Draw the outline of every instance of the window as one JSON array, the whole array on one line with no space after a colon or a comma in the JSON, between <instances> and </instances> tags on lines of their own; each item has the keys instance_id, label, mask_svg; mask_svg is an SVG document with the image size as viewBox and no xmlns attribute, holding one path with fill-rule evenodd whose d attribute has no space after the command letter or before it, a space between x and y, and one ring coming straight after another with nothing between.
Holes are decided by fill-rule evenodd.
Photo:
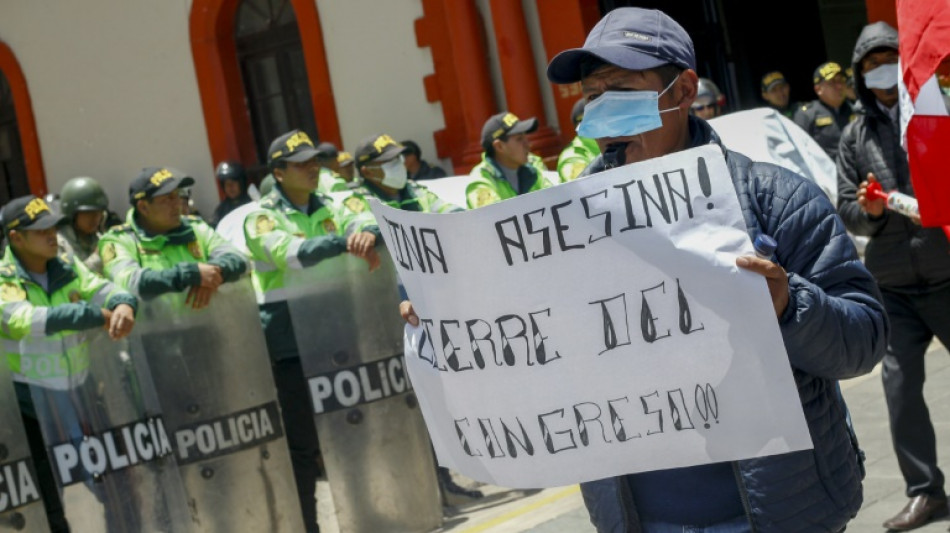
<instances>
[{"instance_id":1,"label":"window","mask_svg":"<svg viewBox=\"0 0 950 533\"><path fill-rule=\"evenodd\" d=\"M25 163L11 88L5 75L0 71L0 204L5 204L11 199L31 193L30 192Z\"/></svg>"},{"instance_id":2,"label":"window","mask_svg":"<svg viewBox=\"0 0 950 533\"><path fill-rule=\"evenodd\" d=\"M250 115L258 161L262 165L266 164L267 150L271 141L281 134L293 129L302 129L314 139L318 138L298 25L290 0L241 0L235 20L235 39L243 83Z\"/></svg>"}]
</instances>

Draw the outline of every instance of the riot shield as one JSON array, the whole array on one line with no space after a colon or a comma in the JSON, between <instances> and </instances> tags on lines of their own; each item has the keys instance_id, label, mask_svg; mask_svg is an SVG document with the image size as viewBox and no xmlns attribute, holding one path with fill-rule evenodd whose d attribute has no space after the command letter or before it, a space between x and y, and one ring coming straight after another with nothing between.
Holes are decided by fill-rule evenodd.
<instances>
[{"instance_id":1,"label":"riot shield","mask_svg":"<svg viewBox=\"0 0 950 533\"><path fill-rule=\"evenodd\" d=\"M0 531L15 531L48 532L49 528L42 499L35 468L17 402L10 371L5 362L0 362Z\"/></svg>"},{"instance_id":2,"label":"riot shield","mask_svg":"<svg viewBox=\"0 0 950 533\"><path fill-rule=\"evenodd\" d=\"M88 370L76 369L69 372L68 384L35 382L28 386L36 419L41 429L66 518L73 532L182 531L186 506L169 436L149 378L137 354L129 350L126 341L111 341L103 330L88 330L73 338L72 350L80 350L81 356L73 360L57 355L62 360L53 364L69 365L71 361L89 361ZM21 342L21 354L35 350L35 346ZM48 350L56 342L65 350L65 342L46 339ZM49 362L49 356L37 360Z\"/></svg>"},{"instance_id":3,"label":"riot shield","mask_svg":"<svg viewBox=\"0 0 950 533\"><path fill-rule=\"evenodd\" d=\"M132 342L143 351L159 396L170 438L174 444L190 507L188 532L243 531L294 532L303 530L298 500L268 356L250 280L246 279L222 285L212 297L209 306L197 312L184 304L184 295L170 294L143 304Z\"/></svg>"},{"instance_id":4,"label":"riot shield","mask_svg":"<svg viewBox=\"0 0 950 533\"><path fill-rule=\"evenodd\" d=\"M429 531L441 525L442 514L430 442L405 370L402 354L402 322L397 310L399 301L395 271L386 251L381 247L382 267L370 274L366 262L347 253L310 268L296 271L288 288L288 303L304 372L307 378L324 462L341 532L402 531Z\"/></svg>"}]
</instances>

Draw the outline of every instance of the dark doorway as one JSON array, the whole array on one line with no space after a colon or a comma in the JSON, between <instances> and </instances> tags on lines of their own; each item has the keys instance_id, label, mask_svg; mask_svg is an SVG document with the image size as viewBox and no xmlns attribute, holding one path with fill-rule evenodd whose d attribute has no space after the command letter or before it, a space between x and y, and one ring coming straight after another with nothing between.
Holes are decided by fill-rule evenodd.
<instances>
[{"instance_id":1,"label":"dark doorway","mask_svg":"<svg viewBox=\"0 0 950 533\"><path fill-rule=\"evenodd\" d=\"M0 205L6 204L10 200L30 193L16 114L11 89L7 79L4 74L0 71Z\"/></svg>"},{"instance_id":2,"label":"dark doorway","mask_svg":"<svg viewBox=\"0 0 950 533\"><path fill-rule=\"evenodd\" d=\"M238 56L257 150L258 164L247 169L252 181L258 181L266 171L267 150L271 141L280 135L293 129L301 129L314 139L318 138L299 30L290 0L242 0L237 12L235 34Z\"/></svg>"},{"instance_id":3,"label":"dark doorway","mask_svg":"<svg viewBox=\"0 0 950 533\"><path fill-rule=\"evenodd\" d=\"M845 53L852 46L866 20L863 0L801 0L780 6L758 0L683 0L675 2L656 0L598 0L602 14L617 7L632 6L662 10L680 23L691 36L696 50L698 74L714 81L726 93L728 111L764 106L760 96L760 81L763 74L773 70L781 70L790 84L792 100L798 103L815 99L811 75L818 65L828 60L839 61L846 69L851 56Z\"/></svg>"}]
</instances>

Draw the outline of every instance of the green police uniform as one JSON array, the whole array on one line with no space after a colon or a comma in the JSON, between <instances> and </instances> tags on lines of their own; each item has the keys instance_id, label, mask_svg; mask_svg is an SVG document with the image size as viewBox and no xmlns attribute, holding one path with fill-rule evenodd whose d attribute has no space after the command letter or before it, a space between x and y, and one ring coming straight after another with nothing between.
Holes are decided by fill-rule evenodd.
<instances>
[{"instance_id":1,"label":"green police uniform","mask_svg":"<svg viewBox=\"0 0 950 533\"><path fill-rule=\"evenodd\" d=\"M129 209L125 224L113 228L100 239L99 252L103 262L105 275L134 294L144 299L148 299L170 292L180 292L190 287L201 285L201 278L197 263L202 262L220 267L223 280L227 282L236 280L247 270L248 262L238 250L198 217L182 216L180 226L164 234L150 235L138 225L134 209Z\"/></svg>"},{"instance_id":2,"label":"green police uniform","mask_svg":"<svg viewBox=\"0 0 950 533\"><path fill-rule=\"evenodd\" d=\"M286 198L279 185L260 201L260 209L252 212L245 219L244 231L254 267L252 278L260 309L261 318L269 353L274 361L299 357L286 301L288 294L285 288L293 276L293 272L346 252L346 237L360 231L371 231L381 243L378 228L366 201L360 194L352 194L337 204L330 196L310 194L307 214L299 210Z\"/></svg>"},{"instance_id":3,"label":"green police uniform","mask_svg":"<svg viewBox=\"0 0 950 533\"><path fill-rule=\"evenodd\" d=\"M407 181L406 186L398 191L395 198L391 197L366 179L360 189L365 195L375 197L388 206L398 209L409 211L439 214L453 212L462 211L465 209L443 200L437 195L424 186L412 180Z\"/></svg>"},{"instance_id":4,"label":"green police uniform","mask_svg":"<svg viewBox=\"0 0 950 533\"><path fill-rule=\"evenodd\" d=\"M483 153L481 162L473 168L470 174L471 181L466 188L467 208L472 209L488 205L526 193L550 187L556 184L546 178L543 173L546 169L541 158L533 154L529 154L527 164L523 165L517 169L519 187L517 192L511 185L496 161Z\"/></svg>"},{"instance_id":5,"label":"green police uniform","mask_svg":"<svg viewBox=\"0 0 950 533\"><path fill-rule=\"evenodd\" d=\"M816 99L801 106L795 113L793 121L807 132L824 150L834 162L838 152L838 144L843 130L853 117L853 112L850 104L846 101L836 110L831 108L820 100Z\"/></svg>"},{"instance_id":6,"label":"green police uniform","mask_svg":"<svg viewBox=\"0 0 950 533\"><path fill-rule=\"evenodd\" d=\"M599 147L594 139L587 138L579 136L576 136L571 142L559 155L557 166L557 171L562 182L566 182L574 180L590 163L595 157L601 153Z\"/></svg>"},{"instance_id":7,"label":"green police uniform","mask_svg":"<svg viewBox=\"0 0 950 533\"><path fill-rule=\"evenodd\" d=\"M340 175L328 168L320 168L318 180L317 192L323 194L327 194L331 192L345 192L349 190L349 185Z\"/></svg>"},{"instance_id":8,"label":"green police uniform","mask_svg":"<svg viewBox=\"0 0 950 533\"><path fill-rule=\"evenodd\" d=\"M7 363L13 374L14 381L57 390L67 390L81 383L88 372L90 354L81 331L104 326L103 308L112 310L122 303L137 308L135 297L89 270L76 258L64 254L47 262L48 289L43 289L20 264L9 246L0 262L0 308L2 312L0 331Z\"/></svg>"}]
</instances>

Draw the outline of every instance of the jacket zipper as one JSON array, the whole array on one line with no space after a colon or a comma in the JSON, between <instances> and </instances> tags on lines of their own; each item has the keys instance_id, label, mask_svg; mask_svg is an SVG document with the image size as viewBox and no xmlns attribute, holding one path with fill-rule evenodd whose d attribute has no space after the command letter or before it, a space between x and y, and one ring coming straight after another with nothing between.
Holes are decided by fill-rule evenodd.
<instances>
[{"instance_id":1,"label":"jacket zipper","mask_svg":"<svg viewBox=\"0 0 950 533\"><path fill-rule=\"evenodd\" d=\"M748 499L747 491L743 482L739 468L738 462L733 462L732 465L740 496L749 526L750 526L750 533L756 533L757 529L752 517L751 505Z\"/></svg>"}]
</instances>

